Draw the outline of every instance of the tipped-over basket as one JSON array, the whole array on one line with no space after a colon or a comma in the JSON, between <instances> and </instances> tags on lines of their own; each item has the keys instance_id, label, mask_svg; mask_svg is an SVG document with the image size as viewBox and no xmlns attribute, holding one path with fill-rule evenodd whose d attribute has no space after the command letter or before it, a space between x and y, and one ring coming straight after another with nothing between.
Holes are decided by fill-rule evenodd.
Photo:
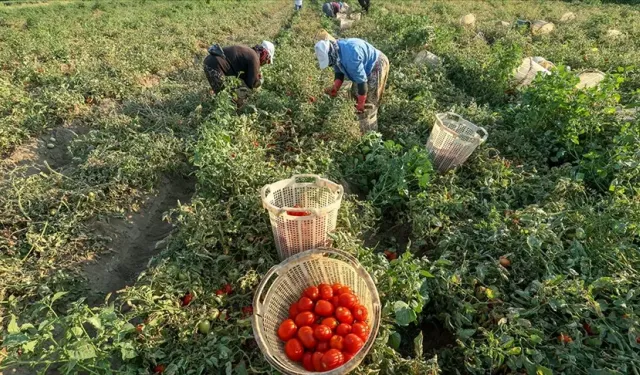
<instances>
[{"instance_id":1,"label":"tipped-over basket","mask_svg":"<svg viewBox=\"0 0 640 375\"><path fill-rule=\"evenodd\" d=\"M456 167L464 163L473 152L477 146L486 141L488 134L484 128L477 126L454 113L437 113L435 123L428 140L427 147L439 171L443 172Z\"/></svg>"},{"instance_id":2,"label":"tipped-over basket","mask_svg":"<svg viewBox=\"0 0 640 375\"><path fill-rule=\"evenodd\" d=\"M312 174L299 175L264 186L261 191L263 207L268 210L275 242L280 259L285 259L292 255L307 250L330 245L331 241L329 235L336 227L337 217L343 194L343 187L331 181Z\"/></svg>"},{"instance_id":3,"label":"tipped-over basket","mask_svg":"<svg viewBox=\"0 0 640 375\"><path fill-rule=\"evenodd\" d=\"M289 305L298 300L305 288L323 283L329 284L340 283L350 287L360 302L368 311L369 336L361 350L348 362L334 370L318 373L325 375L347 374L359 365L373 345L379 329L381 313L379 296L372 278L354 257L343 251L330 248L321 248L306 251L291 257L270 269L258 286L253 303L254 313L252 317L252 325L255 338L266 359L274 368L283 373L293 375L319 374L306 371L301 364L291 361L284 352L284 344L279 338L277 332L280 323L289 317Z\"/></svg>"}]
</instances>

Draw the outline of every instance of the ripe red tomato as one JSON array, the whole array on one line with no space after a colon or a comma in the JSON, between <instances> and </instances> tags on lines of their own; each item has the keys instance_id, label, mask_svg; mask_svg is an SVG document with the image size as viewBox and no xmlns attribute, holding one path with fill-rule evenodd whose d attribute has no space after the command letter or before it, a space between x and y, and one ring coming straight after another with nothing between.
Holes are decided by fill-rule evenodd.
<instances>
[{"instance_id":1,"label":"ripe red tomato","mask_svg":"<svg viewBox=\"0 0 640 375\"><path fill-rule=\"evenodd\" d=\"M232 288L231 284L228 283L223 286L224 293L225 292L227 294L231 294L233 292L233 288Z\"/></svg>"},{"instance_id":2,"label":"ripe red tomato","mask_svg":"<svg viewBox=\"0 0 640 375\"><path fill-rule=\"evenodd\" d=\"M219 290L216 290L215 294L218 296L222 296L226 294L222 289L217 289Z\"/></svg>"},{"instance_id":3,"label":"ripe red tomato","mask_svg":"<svg viewBox=\"0 0 640 375\"><path fill-rule=\"evenodd\" d=\"M165 370L166 369L165 365L159 364L154 367L154 373L162 374Z\"/></svg>"},{"instance_id":4,"label":"ripe red tomato","mask_svg":"<svg viewBox=\"0 0 640 375\"><path fill-rule=\"evenodd\" d=\"M322 341L328 341L333 335L332 329L330 327L323 325L318 325L314 330L314 336L317 340Z\"/></svg>"},{"instance_id":5,"label":"ripe red tomato","mask_svg":"<svg viewBox=\"0 0 640 375\"><path fill-rule=\"evenodd\" d=\"M583 323L583 327L589 336L595 335L594 334L594 332L591 327L588 323Z\"/></svg>"},{"instance_id":6,"label":"ripe red tomato","mask_svg":"<svg viewBox=\"0 0 640 375\"><path fill-rule=\"evenodd\" d=\"M322 369L321 360L324 354L324 352L321 352L317 351L313 353L312 358L312 363L315 371L319 372L323 370Z\"/></svg>"},{"instance_id":7,"label":"ripe red tomato","mask_svg":"<svg viewBox=\"0 0 640 375\"><path fill-rule=\"evenodd\" d=\"M290 306L289 311L289 318L293 319L297 318L296 317L299 313L297 305L297 303L294 303Z\"/></svg>"},{"instance_id":8,"label":"ripe red tomato","mask_svg":"<svg viewBox=\"0 0 640 375\"><path fill-rule=\"evenodd\" d=\"M303 367L308 371L314 371L315 368L314 367L312 359L312 353L308 352L307 352L303 355L302 364L303 362Z\"/></svg>"},{"instance_id":9,"label":"ripe red tomato","mask_svg":"<svg viewBox=\"0 0 640 375\"><path fill-rule=\"evenodd\" d=\"M397 259L397 254L396 252L392 252L388 250L385 250L384 253L388 260L393 260Z\"/></svg>"},{"instance_id":10,"label":"ripe red tomato","mask_svg":"<svg viewBox=\"0 0 640 375\"><path fill-rule=\"evenodd\" d=\"M317 315L324 317L329 317L333 315L334 311L334 305L329 302L325 300L320 300L316 302L315 310L314 310Z\"/></svg>"},{"instance_id":11,"label":"ripe red tomato","mask_svg":"<svg viewBox=\"0 0 640 375\"><path fill-rule=\"evenodd\" d=\"M297 338L293 338L285 343L285 353L290 360L297 362L301 360L304 354L304 349L302 344Z\"/></svg>"},{"instance_id":12,"label":"ripe red tomato","mask_svg":"<svg viewBox=\"0 0 640 375\"><path fill-rule=\"evenodd\" d=\"M306 288L304 292L304 295L313 301L316 301L319 297L319 290L318 288L314 286L309 286L311 287Z\"/></svg>"},{"instance_id":13,"label":"ripe red tomato","mask_svg":"<svg viewBox=\"0 0 640 375\"><path fill-rule=\"evenodd\" d=\"M330 300L333 296L333 291L332 287L326 284L320 284L319 286L319 290L320 298L326 300Z\"/></svg>"},{"instance_id":14,"label":"ripe red tomato","mask_svg":"<svg viewBox=\"0 0 640 375\"><path fill-rule=\"evenodd\" d=\"M329 344L330 348L335 349L342 351L344 347L344 340L343 336L335 335L330 339Z\"/></svg>"},{"instance_id":15,"label":"ripe red tomato","mask_svg":"<svg viewBox=\"0 0 640 375\"><path fill-rule=\"evenodd\" d=\"M136 327L136 332L138 333L142 333L144 328L144 325L140 324L139 323Z\"/></svg>"},{"instance_id":16,"label":"ripe red tomato","mask_svg":"<svg viewBox=\"0 0 640 375\"><path fill-rule=\"evenodd\" d=\"M316 347L316 352L321 352L323 353L329 350L330 349L329 342L330 341L322 341L318 343Z\"/></svg>"},{"instance_id":17,"label":"ripe red tomato","mask_svg":"<svg viewBox=\"0 0 640 375\"><path fill-rule=\"evenodd\" d=\"M352 359L355 355L347 352L343 352L344 362L345 363L346 363Z\"/></svg>"},{"instance_id":18,"label":"ripe red tomato","mask_svg":"<svg viewBox=\"0 0 640 375\"><path fill-rule=\"evenodd\" d=\"M363 341L366 341L368 337L368 327L362 322L357 322L352 325L352 328L351 333L355 334L360 337Z\"/></svg>"},{"instance_id":19,"label":"ripe red tomato","mask_svg":"<svg viewBox=\"0 0 640 375\"><path fill-rule=\"evenodd\" d=\"M188 306L191 302L193 297L191 293L189 292L187 292L181 299L181 306Z\"/></svg>"},{"instance_id":20,"label":"ripe red tomato","mask_svg":"<svg viewBox=\"0 0 640 375\"><path fill-rule=\"evenodd\" d=\"M303 211L301 212L287 211L287 214L291 216L309 216L310 214L310 212ZM302 208L300 205L296 204L293 208Z\"/></svg>"},{"instance_id":21,"label":"ripe red tomato","mask_svg":"<svg viewBox=\"0 0 640 375\"><path fill-rule=\"evenodd\" d=\"M338 326L340 323L333 317L329 317L322 320L321 324L327 326L333 330L335 330Z\"/></svg>"},{"instance_id":22,"label":"ripe red tomato","mask_svg":"<svg viewBox=\"0 0 640 375\"><path fill-rule=\"evenodd\" d=\"M306 297L302 297L298 302L298 311L300 312L309 311L313 310L314 304L312 300L310 298Z\"/></svg>"},{"instance_id":23,"label":"ripe red tomato","mask_svg":"<svg viewBox=\"0 0 640 375\"><path fill-rule=\"evenodd\" d=\"M351 309L353 316L357 321L366 321L366 320L368 316L368 312L366 308L362 305L358 304Z\"/></svg>"},{"instance_id":24,"label":"ripe red tomato","mask_svg":"<svg viewBox=\"0 0 640 375\"><path fill-rule=\"evenodd\" d=\"M304 347L308 349L313 349L317 346L317 342L314 336L314 332L312 328L308 326L303 326L298 330L297 335L298 338Z\"/></svg>"},{"instance_id":25,"label":"ripe red tomato","mask_svg":"<svg viewBox=\"0 0 640 375\"><path fill-rule=\"evenodd\" d=\"M344 357L342 353L338 350L334 349L330 349L322 356L321 363L322 371L327 371L332 370L341 366L344 362Z\"/></svg>"},{"instance_id":26,"label":"ripe red tomato","mask_svg":"<svg viewBox=\"0 0 640 375\"><path fill-rule=\"evenodd\" d=\"M353 323L354 318L350 310L344 307L337 307L335 311L335 315L337 319L340 323L344 323L351 324ZM297 319L296 322L297 324Z\"/></svg>"},{"instance_id":27,"label":"ripe red tomato","mask_svg":"<svg viewBox=\"0 0 640 375\"><path fill-rule=\"evenodd\" d=\"M291 319L285 319L280 325L278 329L278 336L281 340L286 341L290 340L291 338L295 337L296 334L298 329L293 320Z\"/></svg>"},{"instance_id":28,"label":"ripe red tomato","mask_svg":"<svg viewBox=\"0 0 640 375\"><path fill-rule=\"evenodd\" d=\"M352 332L352 327L350 324L342 323L337 327L336 332L336 334L340 336L345 336Z\"/></svg>"},{"instance_id":29,"label":"ripe red tomato","mask_svg":"<svg viewBox=\"0 0 640 375\"><path fill-rule=\"evenodd\" d=\"M344 339L344 343L343 344L346 351L352 354L354 354L361 350L364 345L364 341L358 336L354 334L350 333L350 334L346 335Z\"/></svg>"},{"instance_id":30,"label":"ripe red tomato","mask_svg":"<svg viewBox=\"0 0 640 375\"><path fill-rule=\"evenodd\" d=\"M251 306L244 306L242 309L243 315L245 316L249 316L253 315L253 307Z\"/></svg>"},{"instance_id":31,"label":"ripe red tomato","mask_svg":"<svg viewBox=\"0 0 640 375\"><path fill-rule=\"evenodd\" d=\"M332 286L332 288L334 295L339 295L340 290L343 286L342 284L338 283L334 283Z\"/></svg>"},{"instance_id":32,"label":"ripe red tomato","mask_svg":"<svg viewBox=\"0 0 640 375\"><path fill-rule=\"evenodd\" d=\"M339 306L345 307L349 309L352 309L354 305L358 303L357 297L355 295L348 293L344 293L339 296Z\"/></svg>"},{"instance_id":33,"label":"ripe red tomato","mask_svg":"<svg viewBox=\"0 0 640 375\"><path fill-rule=\"evenodd\" d=\"M333 307L338 307L339 305L339 297L336 295L335 295L331 298L330 302L335 306Z\"/></svg>"},{"instance_id":34,"label":"ripe red tomato","mask_svg":"<svg viewBox=\"0 0 640 375\"><path fill-rule=\"evenodd\" d=\"M339 295L346 293L350 294L354 294L353 293L350 287L346 286L342 286L339 291Z\"/></svg>"},{"instance_id":35,"label":"ripe red tomato","mask_svg":"<svg viewBox=\"0 0 640 375\"><path fill-rule=\"evenodd\" d=\"M299 327L308 326L312 325L315 321L315 316L312 312L308 311L306 311L298 314L295 319L295 324Z\"/></svg>"},{"instance_id":36,"label":"ripe red tomato","mask_svg":"<svg viewBox=\"0 0 640 375\"><path fill-rule=\"evenodd\" d=\"M560 342L565 343L571 343L573 341L571 337L568 335L563 334L565 333L561 333L561 334L558 338Z\"/></svg>"}]
</instances>

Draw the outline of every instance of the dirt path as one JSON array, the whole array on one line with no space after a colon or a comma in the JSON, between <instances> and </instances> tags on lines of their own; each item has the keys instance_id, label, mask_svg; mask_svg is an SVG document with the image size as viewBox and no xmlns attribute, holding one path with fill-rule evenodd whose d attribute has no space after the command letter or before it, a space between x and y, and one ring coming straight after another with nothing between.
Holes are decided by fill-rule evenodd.
<instances>
[{"instance_id":1,"label":"dirt path","mask_svg":"<svg viewBox=\"0 0 640 375\"><path fill-rule=\"evenodd\" d=\"M185 204L189 203L195 187L195 179L185 179L177 176L170 178L164 178L156 195L148 197L140 212L131 215L130 219L113 218L93 221L92 225L97 235L110 239L109 252L101 256L94 261L86 264L83 268L88 281L88 286L91 292L89 303L93 305L101 303L106 295L122 289L135 282L139 274L147 268L149 260L163 249L164 241L174 228L171 224L163 220L163 214L180 203Z\"/></svg>"},{"instance_id":2,"label":"dirt path","mask_svg":"<svg viewBox=\"0 0 640 375\"><path fill-rule=\"evenodd\" d=\"M32 139L15 149L10 156L0 162L0 173L5 179L11 171L24 167L25 168L16 172L26 177L48 170L47 164L50 168L58 171L66 166L72 161L72 157L68 150L68 147L75 137L89 132L87 128L80 126L72 126L68 127L59 127L43 133L41 136Z\"/></svg>"}]
</instances>

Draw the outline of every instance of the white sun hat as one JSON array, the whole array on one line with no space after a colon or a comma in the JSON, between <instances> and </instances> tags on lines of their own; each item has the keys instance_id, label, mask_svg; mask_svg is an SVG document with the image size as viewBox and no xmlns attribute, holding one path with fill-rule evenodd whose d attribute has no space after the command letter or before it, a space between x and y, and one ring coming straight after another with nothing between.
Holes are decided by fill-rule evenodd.
<instances>
[{"instance_id":1,"label":"white sun hat","mask_svg":"<svg viewBox=\"0 0 640 375\"><path fill-rule=\"evenodd\" d=\"M330 47L330 42L327 40L322 40L317 42L315 46L315 50L316 56L318 60L320 69L326 69L329 65L329 57L328 55Z\"/></svg>"},{"instance_id":2,"label":"white sun hat","mask_svg":"<svg viewBox=\"0 0 640 375\"><path fill-rule=\"evenodd\" d=\"M269 55L269 63L273 63L273 61L275 54L275 48L274 44L270 42L265 40L266 41L263 41L261 45L268 51Z\"/></svg>"}]
</instances>

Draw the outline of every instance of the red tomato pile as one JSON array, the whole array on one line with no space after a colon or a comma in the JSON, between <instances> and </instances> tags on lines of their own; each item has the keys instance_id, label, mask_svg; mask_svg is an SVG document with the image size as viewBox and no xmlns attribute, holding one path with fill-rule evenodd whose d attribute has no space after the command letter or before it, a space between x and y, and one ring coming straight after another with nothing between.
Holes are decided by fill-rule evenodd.
<instances>
[{"instance_id":1,"label":"red tomato pile","mask_svg":"<svg viewBox=\"0 0 640 375\"><path fill-rule=\"evenodd\" d=\"M287 214L291 216L309 216L310 214L310 212L305 211L301 212L295 211L287 211ZM292 208L303 208L298 204L297 204Z\"/></svg>"},{"instance_id":2,"label":"red tomato pile","mask_svg":"<svg viewBox=\"0 0 640 375\"><path fill-rule=\"evenodd\" d=\"M369 328L366 322L368 314L367 309L361 305L349 287L337 283L332 285L322 284L305 289L300 299L289 307L289 318L283 321L278 328L278 336L284 343L285 353L289 359L301 363L306 370L322 372L332 370L349 361L364 345L369 335Z\"/></svg>"}]
</instances>

